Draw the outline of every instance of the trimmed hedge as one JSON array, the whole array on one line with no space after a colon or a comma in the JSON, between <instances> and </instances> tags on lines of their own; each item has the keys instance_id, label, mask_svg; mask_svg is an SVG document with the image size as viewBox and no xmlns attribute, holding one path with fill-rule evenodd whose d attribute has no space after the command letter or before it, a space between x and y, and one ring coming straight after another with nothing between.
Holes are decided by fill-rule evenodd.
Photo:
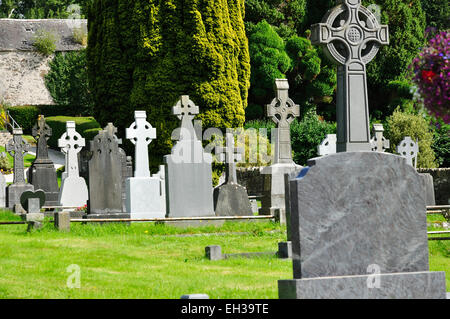
<instances>
[{"instance_id":1,"label":"trimmed hedge","mask_svg":"<svg viewBox=\"0 0 450 319\"><path fill-rule=\"evenodd\" d=\"M39 115L44 115L47 119L47 117L56 116L63 114L67 116L72 116L76 115L74 111L79 108L74 106L69 107L57 105L25 105L23 106L11 106L7 108L9 112L12 117L22 128L25 134L31 134L32 127L36 124Z\"/></svg>"},{"instance_id":2,"label":"trimmed hedge","mask_svg":"<svg viewBox=\"0 0 450 319\"><path fill-rule=\"evenodd\" d=\"M76 130L82 137L86 139L86 144L102 129L99 123L92 117L80 117L58 116L46 118L46 122L52 129L52 135L48 141L48 145L52 148L59 149L58 144L58 140L66 131L66 121L75 121L76 125Z\"/></svg>"}]
</instances>

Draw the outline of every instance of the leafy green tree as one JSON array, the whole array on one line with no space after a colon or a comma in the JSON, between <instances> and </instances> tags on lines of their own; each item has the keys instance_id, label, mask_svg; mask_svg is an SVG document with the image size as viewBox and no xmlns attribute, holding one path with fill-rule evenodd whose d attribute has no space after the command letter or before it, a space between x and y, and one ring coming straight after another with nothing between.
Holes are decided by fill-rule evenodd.
<instances>
[{"instance_id":1,"label":"leafy green tree","mask_svg":"<svg viewBox=\"0 0 450 319\"><path fill-rule=\"evenodd\" d=\"M203 1L197 0L189 1L175 0L159 1L137 0L95 0L89 15L88 59L89 71L89 80L94 96L96 118L103 124L111 120L122 130L132 122L134 110L146 110L149 122L157 129L158 139L151 143L152 167L161 162L162 156L170 152L172 130L180 125L178 119L171 114L172 108L181 95L188 95L200 108L200 113L196 118L203 121L204 127L238 127L244 124L250 73L250 62L243 20L244 10L244 0L230 1L221 0Z\"/></svg>"},{"instance_id":2,"label":"leafy green tree","mask_svg":"<svg viewBox=\"0 0 450 319\"><path fill-rule=\"evenodd\" d=\"M312 46L310 40L297 36L293 36L286 42L286 50L292 61L292 67L287 74L290 85L290 94L295 103L299 104L301 109L301 114L303 114L316 105L320 105L319 109L322 111L332 102L337 80L334 67L323 63L323 57L320 50Z\"/></svg>"},{"instance_id":3,"label":"leafy green tree","mask_svg":"<svg viewBox=\"0 0 450 319\"><path fill-rule=\"evenodd\" d=\"M249 96L249 100L252 104L249 109L262 117L263 111L263 105L270 103L274 96L274 90L273 88L275 79L280 78L285 78L285 74L291 66L291 61L285 50L285 45L283 40L275 31L265 20L257 24L248 36L249 42L249 49L251 60L251 71ZM260 111L259 114L252 109L257 107Z\"/></svg>"}]
</instances>

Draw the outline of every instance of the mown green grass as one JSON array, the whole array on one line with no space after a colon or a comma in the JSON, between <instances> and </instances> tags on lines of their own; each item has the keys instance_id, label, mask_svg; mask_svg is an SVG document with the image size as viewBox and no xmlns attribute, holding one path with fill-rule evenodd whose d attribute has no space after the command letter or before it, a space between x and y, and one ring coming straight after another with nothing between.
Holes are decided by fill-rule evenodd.
<instances>
[{"instance_id":1,"label":"mown green grass","mask_svg":"<svg viewBox=\"0 0 450 319\"><path fill-rule=\"evenodd\" d=\"M209 245L221 245L224 253L262 251L276 251L278 242L285 239L285 233L275 224L270 222L236 223L227 222L223 227L207 226L199 228L185 229L147 223L134 223L128 226L122 224L92 225L72 224L71 233L62 233L55 231L49 223L40 231L25 232L26 225L0 226L0 298L178 298L185 293L206 293L212 298L277 298L277 280L281 279L292 278L292 263L288 260L282 260L268 256L249 259L234 259L218 261L209 261L204 256L204 248ZM77 264L81 270L81 289L70 289L65 286L69 273L65 271L70 264ZM184 234L215 233L219 231L229 234L220 236L212 234L208 236L180 237L176 235ZM18 218L2 213L0 220L12 220ZM248 235L237 235L232 232L248 232Z\"/></svg>"},{"instance_id":2,"label":"mown green grass","mask_svg":"<svg viewBox=\"0 0 450 319\"><path fill-rule=\"evenodd\" d=\"M277 251L278 242L286 240L286 233L278 224L270 222L226 222L222 227L209 225L195 228L178 228L160 224L148 223L89 225L72 223L70 233L62 233L55 230L51 223L46 223L43 229L26 233L26 225L0 226L0 298L177 298L186 293L206 293L212 298L278 298L277 280L292 278L292 262L268 256L253 258L240 258L217 261L207 260L204 256L204 248L209 245L221 245L223 253ZM429 241L431 271L446 271L447 288L450 292L450 242ZM71 273L66 272L68 265L77 264L81 270L81 288L70 289L65 285ZM0 220L20 220L16 215L0 211Z\"/></svg>"}]
</instances>

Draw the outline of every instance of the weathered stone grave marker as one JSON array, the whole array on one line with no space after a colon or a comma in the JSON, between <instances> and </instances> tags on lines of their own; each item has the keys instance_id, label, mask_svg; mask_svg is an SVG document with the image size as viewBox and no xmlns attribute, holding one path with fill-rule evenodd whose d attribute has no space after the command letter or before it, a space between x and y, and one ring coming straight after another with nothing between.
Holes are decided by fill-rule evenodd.
<instances>
[{"instance_id":1,"label":"weathered stone grave marker","mask_svg":"<svg viewBox=\"0 0 450 319\"><path fill-rule=\"evenodd\" d=\"M167 217L191 217L214 216L213 201L212 172L212 155L204 152L201 141L197 137L192 121L195 115L199 113L199 108L189 98L189 96L182 96L173 108L173 114L178 116L181 121L181 127L179 133L179 139L174 146L170 155L164 156L166 185L166 199Z\"/></svg>"},{"instance_id":2,"label":"weathered stone grave marker","mask_svg":"<svg viewBox=\"0 0 450 319\"><path fill-rule=\"evenodd\" d=\"M33 185L35 189L42 189L45 193L46 200L45 205L48 206L54 206L58 205L58 200L59 190L56 171L53 163L48 154L47 140L49 139L52 134L52 129L46 124L44 115L39 115L38 119L38 123L33 126L32 131L32 135L37 141L36 154L36 158L28 172L29 176L29 182Z\"/></svg>"},{"instance_id":3,"label":"weathered stone grave marker","mask_svg":"<svg viewBox=\"0 0 450 319\"><path fill-rule=\"evenodd\" d=\"M415 168L417 167L417 158L419 150L418 141L414 142L411 138L412 137L406 136L400 143L397 147L396 150L398 154L406 159L407 163Z\"/></svg>"},{"instance_id":4,"label":"weathered stone grave marker","mask_svg":"<svg viewBox=\"0 0 450 319\"><path fill-rule=\"evenodd\" d=\"M160 179L155 177L151 177L149 168L148 147L152 140L156 138L156 131L146 119L146 111L135 111L135 121L130 127L126 129L126 138L130 140L135 146L135 168L134 177L127 178L126 185L126 208L131 217L143 219L148 218L163 218L165 214L161 197Z\"/></svg>"},{"instance_id":5,"label":"weathered stone grave marker","mask_svg":"<svg viewBox=\"0 0 450 319\"><path fill-rule=\"evenodd\" d=\"M8 208L13 209L16 204L20 204L20 197L23 192L28 191L34 191L34 186L26 182L25 178L24 167L24 154L29 151L30 145L24 140L22 136L23 132L21 128L13 128L13 139L10 140L6 146L6 151L13 157L14 161L13 167L14 171L14 175L13 184L8 186Z\"/></svg>"},{"instance_id":6,"label":"weathered stone grave marker","mask_svg":"<svg viewBox=\"0 0 450 319\"><path fill-rule=\"evenodd\" d=\"M88 197L88 189L85 180L79 176L78 161L78 154L85 145L85 140L75 129L75 121L66 121L66 131L58 141L58 145L66 156L65 176L62 180L58 201L60 206L73 207L81 207L87 204Z\"/></svg>"},{"instance_id":7,"label":"weathered stone grave marker","mask_svg":"<svg viewBox=\"0 0 450 319\"><path fill-rule=\"evenodd\" d=\"M6 191L7 187L6 184L6 180L3 174L1 172L0 174L0 208L2 208L6 207Z\"/></svg>"},{"instance_id":8,"label":"weathered stone grave marker","mask_svg":"<svg viewBox=\"0 0 450 319\"><path fill-rule=\"evenodd\" d=\"M92 156L89 162L89 213L88 218L101 218L107 216L110 218L115 217L126 218L128 215L123 214L122 195L122 156L119 147L120 140L116 137L117 129L112 123L108 123L108 125L96 135L90 143L90 149Z\"/></svg>"},{"instance_id":9,"label":"weathered stone grave marker","mask_svg":"<svg viewBox=\"0 0 450 319\"><path fill-rule=\"evenodd\" d=\"M384 129L382 124L373 124L374 134L374 136L371 141L372 149L372 151L380 152L384 152L386 150L390 148L390 141L386 139L383 135Z\"/></svg>"},{"instance_id":10,"label":"weathered stone grave marker","mask_svg":"<svg viewBox=\"0 0 450 319\"><path fill-rule=\"evenodd\" d=\"M336 134L328 134L318 147L318 153L320 156L324 156L336 153L336 145L337 139Z\"/></svg>"},{"instance_id":11,"label":"weathered stone grave marker","mask_svg":"<svg viewBox=\"0 0 450 319\"><path fill-rule=\"evenodd\" d=\"M294 103L288 96L289 84L287 79L276 79L274 86L276 96L271 103L266 106L266 110L267 116L271 118L277 125L275 131L275 151L272 165L264 168L260 171L264 176L264 189L259 214L264 215L274 215L276 209L280 209L280 213L284 214L285 205L284 192L284 174L288 173L300 167L293 162L290 137L290 124L295 118L299 116L299 106Z\"/></svg>"},{"instance_id":12,"label":"weathered stone grave marker","mask_svg":"<svg viewBox=\"0 0 450 319\"><path fill-rule=\"evenodd\" d=\"M337 152L367 151L371 150L369 126L369 115L366 73L366 66L376 55L381 45L389 45L389 33L387 25L380 25L375 15L361 4L361 0L339 0L338 5L327 13L321 23L313 25L311 38L312 44L324 46L324 51L331 61L338 65L337 88Z\"/></svg>"},{"instance_id":13,"label":"weathered stone grave marker","mask_svg":"<svg viewBox=\"0 0 450 319\"><path fill-rule=\"evenodd\" d=\"M226 168L226 179L224 184L220 185L214 189L214 204L215 214L218 216L248 216L252 215L252 208L248 196L246 188L238 184L236 173L236 162L243 160L241 155L245 154L244 149L235 147L235 142L233 133L227 131L226 136L226 143L225 147L220 146L216 147L216 154L218 157L220 162L225 162Z\"/></svg>"},{"instance_id":14,"label":"weathered stone grave marker","mask_svg":"<svg viewBox=\"0 0 450 319\"><path fill-rule=\"evenodd\" d=\"M291 237L292 241L294 280L279 280L279 298L286 298L445 298L445 272L429 272L427 228L425 199L421 178L417 172L400 157L392 154L373 152L344 152L310 160L298 177L290 181L291 217Z\"/></svg>"}]
</instances>

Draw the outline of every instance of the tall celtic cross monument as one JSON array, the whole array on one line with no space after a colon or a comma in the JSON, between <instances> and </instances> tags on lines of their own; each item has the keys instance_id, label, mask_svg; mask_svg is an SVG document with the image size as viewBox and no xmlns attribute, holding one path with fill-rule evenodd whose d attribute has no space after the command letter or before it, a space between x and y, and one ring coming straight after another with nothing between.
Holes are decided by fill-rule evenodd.
<instances>
[{"instance_id":1,"label":"tall celtic cross monument","mask_svg":"<svg viewBox=\"0 0 450 319\"><path fill-rule=\"evenodd\" d=\"M312 26L312 44L324 46L324 51L331 61L338 65L337 84L337 152L371 151L369 124L369 115L366 73L366 66L376 55L381 45L389 45L389 33L387 25L380 25L375 15L361 4L361 0L338 0L338 5L327 13L321 23Z\"/></svg>"}]
</instances>

